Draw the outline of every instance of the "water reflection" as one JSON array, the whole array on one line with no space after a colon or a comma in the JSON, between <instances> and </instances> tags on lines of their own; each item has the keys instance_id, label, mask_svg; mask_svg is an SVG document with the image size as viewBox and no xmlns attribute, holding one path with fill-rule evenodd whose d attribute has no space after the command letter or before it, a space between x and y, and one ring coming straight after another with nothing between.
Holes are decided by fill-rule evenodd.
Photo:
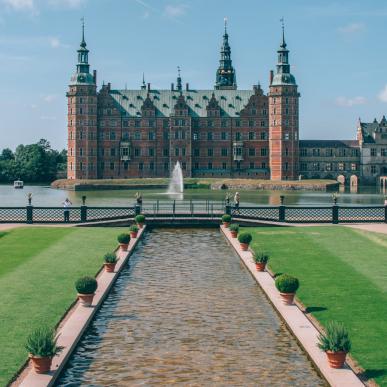
<instances>
[{"instance_id":1,"label":"water reflection","mask_svg":"<svg viewBox=\"0 0 387 387\"><path fill-rule=\"evenodd\" d=\"M126 268L75 353L57 386L83 385L104 386L177 385L201 386L210 385L254 386L258 385L305 386L323 386L324 384L270 305L250 275L222 238L217 230L166 229L154 231L146 236L142 246L131 259L130 266Z\"/></svg>"}]
</instances>

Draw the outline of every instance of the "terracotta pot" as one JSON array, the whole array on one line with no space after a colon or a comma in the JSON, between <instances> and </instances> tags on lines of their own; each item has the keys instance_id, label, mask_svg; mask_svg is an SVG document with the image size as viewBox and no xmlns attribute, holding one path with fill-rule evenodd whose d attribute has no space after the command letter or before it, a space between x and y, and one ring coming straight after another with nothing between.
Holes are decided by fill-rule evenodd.
<instances>
[{"instance_id":1,"label":"terracotta pot","mask_svg":"<svg viewBox=\"0 0 387 387\"><path fill-rule=\"evenodd\" d=\"M245 243L240 243L240 248L241 246L242 251L247 251L249 246L249 244Z\"/></svg>"},{"instance_id":2,"label":"terracotta pot","mask_svg":"<svg viewBox=\"0 0 387 387\"><path fill-rule=\"evenodd\" d=\"M232 238L237 238L238 232L236 231L230 231L231 233Z\"/></svg>"},{"instance_id":3,"label":"terracotta pot","mask_svg":"<svg viewBox=\"0 0 387 387\"><path fill-rule=\"evenodd\" d=\"M334 352L332 351L326 351L327 356L328 360L328 363L331 368L337 368L335 369L341 368L345 365L344 364L346 357L347 352L343 351Z\"/></svg>"},{"instance_id":4,"label":"terracotta pot","mask_svg":"<svg viewBox=\"0 0 387 387\"><path fill-rule=\"evenodd\" d=\"M36 373L40 374L49 372L51 367L52 361L52 357L42 357L34 356L30 354L30 356L34 370Z\"/></svg>"},{"instance_id":5,"label":"terracotta pot","mask_svg":"<svg viewBox=\"0 0 387 387\"><path fill-rule=\"evenodd\" d=\"M256 267L257 271L262 272L265 270L266 263L256 262Z\"/></svg>"},{"instance_id":6,"label":"terracotta pot","mask_svg":"<svg viewBox=\"0 0 387 387\"><path fill-rule=\"evenodd\" d=\"M78 298L83 306L87 307L91 306L95 293L89 294L82 294L78 293Z\"/></svg>"},{"instance_id":7,"label":"terracotta pot","mask_svg":"<svg viewBox=\"0 0 387 387\"><path fill-rule=\"evenodd\" d=\"M282 301L285 305L292 305L294 302L295 293L284 293L280 292L280 294Z\"/></svg>"},{"instance_id":8,"label":"terracotta pot","mask_svg":"<svg viewBox=\"0 0 387 387\"><path fill-rule=\"evenodd\" d=\"M120 247L121 251L127 251L128 249L129 244L121 243L120 242Z\"/></svg>"},{"instance_id":9,"label":"terracotta pot","mask_svg":"<svg viewBox=\"0 0 387 387\"><path fill-rule=\"evenodd\" d=\"M230 222L223 222L223 224L225 228L229 228L230 224Z\"/></svg>"},{"instance_id":10,"label":"terracotta pot","mask_svg":"<svg viewBox=\"0 0 387 387\"><path fill-rule=\"evenodd\" d=\"M137 238L138 232L134 231L130 231L130 234L131 238Z\"/></svg>"},{"instance_id":11,"label":"terracotta pot","mask_svg":"<svg viewBox=\"0 0 387 387\"><path fill-rule=\"evenodd\" d=\"M105 267L105 271L109 273L113 273L116 265L116 261L115 263L106 263L105 261L104 265Z\"/></svg>"},{"instance_id":12,"label":"terracotta pot","mask_svg":"<svg viewBox=\"0 0 387 387\"><path fill-rule=\"evenodd\" d=\"M143 227L144 223L137 223L138 226L141 230Z\"/></svg>"}]
</instances>

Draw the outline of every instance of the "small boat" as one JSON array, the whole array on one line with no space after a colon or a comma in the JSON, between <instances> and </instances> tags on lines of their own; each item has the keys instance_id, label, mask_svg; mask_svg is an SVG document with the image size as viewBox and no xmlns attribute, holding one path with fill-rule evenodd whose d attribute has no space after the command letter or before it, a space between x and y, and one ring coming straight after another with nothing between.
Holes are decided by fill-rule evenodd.
<instances>
[{"instance_id":1,"label":"small boat","mask_svg":"<svg viewBox=\"0 0 387 387\"><path fill-rule=\"evenodd\" d=\"M15 180L13 184L15 189L23 189L24 187L24 182L20 180Z\"/></svg>"}]
</instances>

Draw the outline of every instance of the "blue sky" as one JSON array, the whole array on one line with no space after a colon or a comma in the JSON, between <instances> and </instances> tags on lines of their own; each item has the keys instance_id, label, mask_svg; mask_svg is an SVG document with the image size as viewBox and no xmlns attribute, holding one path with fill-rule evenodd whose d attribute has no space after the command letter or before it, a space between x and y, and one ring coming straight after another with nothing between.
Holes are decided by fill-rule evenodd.
<instances>
[{"instance_id":1,"label":"blue sky","mask_svg":"<svg viewBox=\"0 0 387 387\"><path fill-rule=\"evenodd\" d=\"M233 62L236 69L238 89L250 88L259 81L267 91L269 70L275 68L276 52L280 38L280 17L285 18L287 40L292 68L301 92L300 111L300 137L306 139L353 139L356 134L356 123L359 116L366 122L387 113L387 45L385 37L387 32L387 2L383 0L360 1L298 0L156 0L0 0L0 148L9 147L14 148L17 144L35 142L44 137L56 148L66 147L66 91L71 74L75 71L76 53L80 40L80 20L83 15L86 21L86 39L90 53L89 58L92 69L97 69L99 87L103 81L112 83L112 88L139 88L143 72L153 87L168 88L176 77L176 67L181 65L183 82L189 82L192 88L212 88L218 64L224 17L228 18L230 41Z\"/></svg>"}]
</instances>

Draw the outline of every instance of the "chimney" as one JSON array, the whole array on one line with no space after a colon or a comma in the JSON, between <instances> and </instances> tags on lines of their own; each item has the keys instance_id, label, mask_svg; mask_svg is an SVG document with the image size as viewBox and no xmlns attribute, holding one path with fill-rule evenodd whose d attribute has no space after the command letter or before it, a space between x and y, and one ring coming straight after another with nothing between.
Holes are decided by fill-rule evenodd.
<instances>
[{"instance_id":1,"label":"chimney","mask_svg":"<svg viewBox=\"0 0 387 387\"><path fill-rule=\"evenodd\" d=\"M171 83L171 91L174 91L174 83Z\"/></svg>"},{"instance_id":2,"label":"chimney","mask_svg":"<svg viewBox=\"0 0 387 387\"><path fill-rule=\"evenodd\" d=\"M95 70L93 70L93 79L95 84L97 84L97 71Z\"/></svg>"},{"instance_id":3,"label":"chimney","mask_svg":"<svg viewBox=\"0 0 387 387\"><path fill-rule=\"evenodd\" d=\"M186 83L186 91L189 91L189 83Z\"/></svg>"},{"instance_id":4,"label":"chimney","mask_svg":"<svg viewBox=\"0 0 387 387\"><path fill-rule=\"evenodd\" d=\"M150 91L150 83L147 83L147 90Z\"/></svg>"},{"instance_id":5,"label":"chimney","mask_svg":"<svg viewBox=\"0 0 387 387\"><path fill-rule=\"evenodd\" d=\"M273 80L274 74L273 70L270 70L269 81L269 85L271 85Z\"/></svg>"},{"instance_id":6,"label":"chimney","mask_svg":"<svg viewBox=\"0 0 387 387\"><path fill-rule=\"evenodd\" d=\"M109 92L111 89L111 83L109 82L107 86Z\"/></svg>"}]
</instances>

